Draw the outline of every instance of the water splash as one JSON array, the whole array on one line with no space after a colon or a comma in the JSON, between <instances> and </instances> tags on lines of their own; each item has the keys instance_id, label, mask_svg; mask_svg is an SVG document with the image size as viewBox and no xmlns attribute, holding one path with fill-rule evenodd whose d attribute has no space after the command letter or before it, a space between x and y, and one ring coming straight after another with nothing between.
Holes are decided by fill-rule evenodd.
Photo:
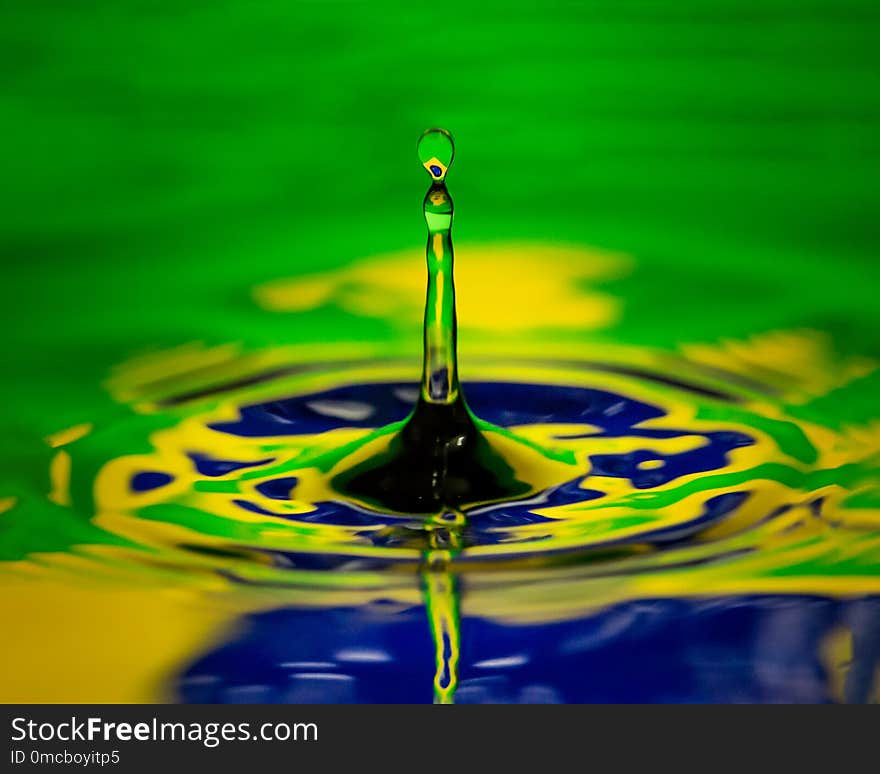
<instances>
[{"instance_id":1,"label":"water splash","mask_svg":"<svg viewBox=\"0 0 880 774\"><path fill-rule=\"evenodd\" d=\"M108 386L132 411L115 427L82 423L47 437L51 453L45 490L52 508L43 521L20 492L0 497L6 574L52 579L44 597L11 596L33 607L69 607L88 615L105 609L136 610L150 630L167 636L159 672L177 664L174 696L196 701L258 700L423 700L425 687L437 702L662 699L815 700L827 696L863 701L876 689L880 477L876 426L827 422L822 402L844 400L877 365L864 359L836 359L812 333L776 332L749 341L682 347L679 353L594 344L477 349L458 380L451 233L452 203L445 181L454 150L449 135L437 129L423 136L418 155L433 181L425 199L428 277L421 381L409 358L349 347L310 350L191 346L136 360L116 370ZM746 667L721 679L718 665L682 657L673 669L693 675L695 694L656 677L665 674L645 653L713 652L723 646ZM547 276L554 252L534 249L517 255L525 274ZM565 295L557 319L608 319L580 315L578 299ZM494 266L507 247L496 247L485 265ZM620 685L595 678L608 672Z\"/></svg>"},{"instance_id":2,"label":"water splash","mask_svg":"<svg viewBox=\"0 0 880 774\"><path fill-rule=\"evenodd\" d=\"M451 232L454 209L453 202L445 183L446 175L454 157L454 144L451 134L443 129L434 128L426 131L420 138L418 147L419 157L432 179L432 183L422 203L428 232L426 252L428 273L428 280L423 331L424 343L421 399L430 404L450 405L460 400L457 355L457 325L453 268L454 259Z\"/></svg>"},{"instance_id":3,"label":"water splash","mask_svg":"<svg viewBox=\"0 0 880 774\"><path fill-rule=\"evenodd\" d=\"M514 499L538 491L530 481L518 477L511 463L474 418L467 405L458 375L456 319L452 236L453 202L444 182L455 152L452 137L445 129L428 129L419 140L418 155L433 181L422 203L428 232L426 254L428 274L423 331L423 357L421 385L415 408L402 427L388 440L383 438L371 451L335 476L332 484L341 494L387 512L426 514L442 521L465 507ZM524 446L519 454L532 452Z\"/></svg>"}]
</instances>

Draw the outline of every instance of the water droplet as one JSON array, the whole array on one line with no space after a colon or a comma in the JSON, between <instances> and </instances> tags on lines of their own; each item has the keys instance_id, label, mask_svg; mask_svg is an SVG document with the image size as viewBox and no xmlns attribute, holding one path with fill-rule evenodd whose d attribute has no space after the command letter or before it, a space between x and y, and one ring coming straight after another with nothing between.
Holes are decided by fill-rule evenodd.
<instances>
[{"instance_id":1,"label":"water droplet","mask_svg":"<svg viewBox=\"0 0 880 774\"><path fill-rule=\"evenodd\" d=\"M418 155L422 164L434 180L440 181L444 179L454 157L454 142L452 136L447 130L440 128L432 128L425 131L420 137L418 145Z\"/></svg>"}]
</instances>

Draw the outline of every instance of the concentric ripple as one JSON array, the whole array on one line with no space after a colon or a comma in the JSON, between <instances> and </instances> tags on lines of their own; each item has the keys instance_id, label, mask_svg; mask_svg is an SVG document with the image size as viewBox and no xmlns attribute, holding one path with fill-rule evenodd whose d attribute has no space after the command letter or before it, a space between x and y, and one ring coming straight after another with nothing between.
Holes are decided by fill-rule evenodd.
<instances>
[{"instance_id":1,"label":"concentric ripple","mask_svg":"<svg viewBox=\"0 0 880 774\"><path fill-rule=\"evenodd\" d=\"M464 388L482 431L530 490L524 498L427 517L381 511L341 495L333 486L338 473L383 445L411 412L419 392L407 364L380 360L272 368L243 380L227 376L193 393L186 379L163 383L142 408L174 417L170 425L149 434L150 452L119 457L103 465L96 482L97 525L162 552L163 561L209 569L248 583L290 583L329 569L347 571L336 580L378 570L416 571L439 566L456 573L575 562L592 576L613 577L701 567L724 567L716 581L811 576L839 586L850 576L862 577L877 549L876 525L860 521L865 513L842 503L869 471L854 458L843 468L831 459L847 440L822 428L784 418L773 401L772 392L690 366L671 369L586 360L482 362Z\"/></svg>"}]
</instances>

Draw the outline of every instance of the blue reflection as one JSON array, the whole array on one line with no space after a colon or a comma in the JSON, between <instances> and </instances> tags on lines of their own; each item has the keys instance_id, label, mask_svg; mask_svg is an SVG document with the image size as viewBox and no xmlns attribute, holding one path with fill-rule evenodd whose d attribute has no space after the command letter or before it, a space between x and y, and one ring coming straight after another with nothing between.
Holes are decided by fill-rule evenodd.
<instances>
[{"instance_id":1,"label":"blue reflection","mask_svg":"<svg viewBox=\"0 0 880 774\"><path fill-rule=\"evenodd\" d=\"M807 596L761 595L698 599L651 599L628 601L575 620L514 625L471 616L461 619L457 703L749 702L822 703L841 698L855 703L868 700L880 662L880 597L845 600ZM234 702L246 697L260 702L431 702L435 654L424 608L375 603L361 608L287 608L245 617L236 636L191 665L177 680L178 695L185 702ZM832 692L831 668L822 657L828 637L842 627L852 635L853 653L840 698Z\"/></svg>"}]
</instances>

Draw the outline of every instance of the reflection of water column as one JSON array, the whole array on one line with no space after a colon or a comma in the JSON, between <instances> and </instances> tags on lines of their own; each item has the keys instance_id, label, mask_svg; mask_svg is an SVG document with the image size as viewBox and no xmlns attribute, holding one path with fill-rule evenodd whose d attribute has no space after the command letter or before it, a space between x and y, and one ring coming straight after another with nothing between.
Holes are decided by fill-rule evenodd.
<instances>
[{"instance_id":1,"label":"reflection of water column","mask_svg":"<svg viewBox=\"0 0 880 774\"><path fill-rule=\"evenodd\" d=\"M435 648L434 704L453 704L457 678L460 642L458 597L455 578L451 573L440 568L445 567L451 556L451 551L431 551L425 556L427 569L423 576L425 602Z\"/></svg>"},{"instance_id":2,"label":"reflection of water column","mask_svg":"<svg viewBox=\"0 0 880 774\"><path fill-rule=\"evenodd\" d=\"M453 214L453 203L444 182L454 151L451 136L443 130L433 129L423 135L419 144L419 155L433 182L425 197L423 204L428 233L427 251L428 282L424 324L424 353L421 398L428 403L448 405L455 402L459 393L456 353L456 322L451 229Z\"/></svg>"}]
</instances>

